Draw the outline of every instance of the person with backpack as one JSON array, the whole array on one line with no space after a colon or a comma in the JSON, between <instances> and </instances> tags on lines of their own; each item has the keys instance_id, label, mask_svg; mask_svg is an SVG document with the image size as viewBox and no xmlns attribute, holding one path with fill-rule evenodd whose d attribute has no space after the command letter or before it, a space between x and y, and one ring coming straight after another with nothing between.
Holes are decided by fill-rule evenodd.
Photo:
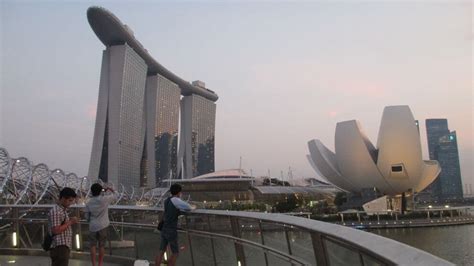
<instances>
[{"instance_id":1,"label":"person with backpack","mask_svg":"<svg viewBox=\"0 0 474 266\"><path fill-rule=\"evenodd\" d=\"M164 211L162 221L163 223L161 231L161 242L159 252L155 259L155 265L161 265L162 260L168 246L170 247L172 254L168 262L168 266L173 266L176 264L176 260L179 253L178 238L177 226L178 222L178 216L183 212L188 212L194 209L194 207L184 201L180 199L182 189L181 185L177 184L170 185L170 190L171 196L166 199L164 203Z\"/></svg>"},{"instance_id":2,"label":"person with backpack","mask_svg":"<svg viewBox=\"0 0 474 266\"><path fill-rule=\"evenodd\" d=\"M60 192L59 196L59 200L56 205L52 208L48 214L48 233L52 236L52 240L50 252L50 256L52 261L52 266L68 266L70 254L70 250L72 247L72 225L78 223L79 219L76 217L69 217L67 211L68 208L75 202L77 195L73 189L65 186Z\"/></svg>"},{"instance_id":3,"label":"person with backpack","mask_svg":"<svg viewBox=\"0 0 474 266\"><path fill-rule=\"evenodd\" d=\"M96 183L91 186L91 192L92 196L86 204L86 208L85 213L86 217L89 222L89 232L90 250L91 262L93 266L96 266L96 259L97 251L96 247L98 242L99 250L98 266L102 266L105 253L105 245L108 233L108 227L110 224L108 213L108 207L117 199L112 188L108 188L104 189L100 184Z\"/></svg>"}]
</instances>

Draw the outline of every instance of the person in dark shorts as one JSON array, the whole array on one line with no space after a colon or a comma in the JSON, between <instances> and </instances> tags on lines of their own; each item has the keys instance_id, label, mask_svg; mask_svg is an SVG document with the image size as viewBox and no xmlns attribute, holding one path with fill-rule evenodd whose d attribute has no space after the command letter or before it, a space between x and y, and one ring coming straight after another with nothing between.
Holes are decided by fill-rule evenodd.
<instances>
[{"instance_id":1,"label":"person in dark shorts","mask_svg":"<svg viewBox=\"0 0 474 266\"><path fill-rule=\"evenodd\" d=\"M64 187L60 192L58 203L50 211L48 215L48 229L50 234L53 235L52 249L50 251L50 256L52 260L52 266L68 266L71 246L72 248L72 230L71 226L79 221L77 217L68 217L67 209L75 202L77 196L74 190L68 187Z\"/></svg>"},{"instance_id":2,"label":"person in dark shorts","mask_svg":"<svg viewBox=\"0 0 474 266\"><path fill-rule=\"evenodd\" d=\"M116 197L112 188L108 188L104 189L100 184L96 183L91 186L91 192L92 196L86 204L86 217L89 222L89 234L90 248L91 262L93 266L96 266L96 250L97 242L99 245L99 254L98 265L102 266L105 253L105 245L107 238L108 227L110 223L108 215L108 206L116 200Z\"/></svg>"},{"instance_id":3,"label":"person in dark shorts","mask_svg":"<svg viewBox=\"0 0 474 266\"><path fill-rule=\"evenodd\" d=\"M184 201L180 199L182 187L178 184L173 184L170 188L171 197L167 198L164 203L163 226L161 233L161 242L159 252L155 259L155 265L161 265L162 260L168 246L170 247L172 254L168 262L168 265L173 266L176 264L176 260L179 253L178 238L177 225L178 221L178 217L181 212L186 212L190 211L195 208L191 206L191 205Z\"/></svg>"}]
</instances>

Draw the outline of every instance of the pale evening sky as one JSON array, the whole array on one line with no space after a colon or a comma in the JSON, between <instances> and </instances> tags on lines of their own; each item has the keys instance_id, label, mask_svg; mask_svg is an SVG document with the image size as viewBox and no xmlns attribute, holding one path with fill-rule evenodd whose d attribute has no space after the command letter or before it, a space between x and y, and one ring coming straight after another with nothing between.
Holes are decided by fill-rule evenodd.
<instances>
[{"instance_id":1,"label":"pale evening sky","mask_svg":"<svg viewBox=\"0 0 474 266\"><path fill-rule=\"evenodd\" d=\"M320 1L316 2L188 1L4 1L0 3L1 31L0 147L6 147L12 157L25 156L36 163L45 162L51 169L58 168L86 176L90 156L98 95L101 55L104 48L87 23L86 11L89 6L98 5L107 8L132 28L137 38L159 62L185 80L201 80L218 94L216 132L216 169L238 168L240 155L245 170L256 175L271 174L278 177L291 166L295 177L316 175L307 161L307 141L318 137L332 150L336 122L354 119L359 120L371 141L376 145L379 123L385 105L409 105L416 119L420 120L424 158L428 159L424 120L428 118L448 118L450 130L457 130L464 183L474 183L473 130L472 1Z\"/></svg>"}]
</instances>

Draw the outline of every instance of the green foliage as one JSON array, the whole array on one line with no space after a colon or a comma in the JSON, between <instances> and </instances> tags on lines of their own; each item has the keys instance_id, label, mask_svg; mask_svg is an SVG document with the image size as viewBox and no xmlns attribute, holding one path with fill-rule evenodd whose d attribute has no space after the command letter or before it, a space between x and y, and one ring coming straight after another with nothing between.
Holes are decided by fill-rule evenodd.
<instances>
[{"instance_id":1,"label":"green foliage","mask_svg":"<svg viewBox=\"0 0 474 266\"><path fill-rule=\"evenodd\" d=\"M225 210L240 211L258 211L263 212L267 210L266 204L262 203L256 203L236 202L230 202L226 201L214 206L213 205L206 207L209 209Z\"/></svg>"},{"instance_id":2,"label":"green foliage","mask_svg":"<svg viewBox=\"0 0 474 266\"><path fill-rule=\"evenodd\" d=\"M274 205L274 210L277 212L283 213L286 212L290 212L294 210L302 203L298 201L298 199L293 195L291 195L286 198L286 201L280 202Z\"/></svg>"},{"instance_id":3,"label":"green foliage","mask_svg":"<svg viewBox=\"0 0 474 266\"><path fill-rule=\"evenodd\" d=\"M342 206L346 201L347 203L347 194L344 192L337 192L334 200L334 204L338 207Z\"/></svg>"}]
</instances>

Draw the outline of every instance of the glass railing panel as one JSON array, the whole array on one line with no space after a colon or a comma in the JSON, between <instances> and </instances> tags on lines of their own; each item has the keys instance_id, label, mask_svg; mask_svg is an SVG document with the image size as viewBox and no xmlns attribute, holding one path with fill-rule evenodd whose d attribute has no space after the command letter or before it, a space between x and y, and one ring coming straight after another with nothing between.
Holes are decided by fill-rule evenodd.
<instances>
[{"instance_id":1,"label":"glass railing panel","mask_svg":"<svg viewBox=\"0 0 474 266\"><path fill-rule=\"evenodd\" d=\"M262 237L259 224L259 220L251 219L239 218L238 220L239 224L239 228L240 234L242 238L247 240L261 244L262 242Z\"/></svg>"},{"instance_id":2,"label":"glass railing panel","mask_svg":"<svg viewBox=\"0 0 474 266\"><path fill-rule=\"evenodd\" d=\"M210 215L209 216L210 232L228 235L233 235L232 231L232 227L230 219L228 216Z\"/></svg>"},{"instance_id":3,"label":"glass railing panel","mask_svg":"<svg viewBox=\"0 0 474 266\"><path fill-rule=\"evenodd\" d=\"M22 246L26 245L27 248L34 248L41 249L41 244L43 240L43 236L47 233L47 223L43 221L39 221L35 221L27 222L19 224L19 232L17 232L19 241Z\"/></svg>"},{"instance_id":4,"label":"glass railing panel","mask_svg":"<svg viewBox=\"0 0 474 266\"><path fill-rule=\"evenodd\" d=\"M209 216L199 214L187 213L183 216L185 218L186 224L185 228L187 229L203 231L209 231L210 225L210 221Z\"/></svg>"},{"instance_id":5,"label":"glass railing panel","mask_svg":"<svg viewBox=\"0 0 474 266\"><path fill-rule=\"evenodd\" d=\"M362 256L363 261L363 265L366 266L380 266L384 265L384 264L375 259L368 256L364 254Z\"/></svg>"},{"instance_id":6,"label":"glass railing panel","mask_svg":"<svg viewBox=\"0 0 474 266\"><path fill-rule=\"evenodd\" d=\"M106 251L107 255L108 254L119 256L135 258L136 257L135 246L135 242L137 238L137 229L123 225L114 225L116 224L109 226L108 237L110 244L110 250ZM109 247L109 243L107 243L107 247ZM140 235L138 233L138 238Z\"/></svg>"},{"instance_id":7,"label":"glass railing panel","mask_svg":"<svg viewBox=\"0 0 474 266\"><path fill-rule=\"evenodd\" d=\"M188 234L185 232L178 232L178 238L179 254L177 260L177 265L184 265L182 266L188 265L192 265L192 260L189 241L188 238ZM171 254L170 251L167 252L168 256L172 255ZM158 244L157 250L159 249L159 245Z\"/></svg>"},{"instance_id":8,"label":"glass railing panel","mask_svg":"<svg viewBox=\"0 0 474 266\"><path fill-rule=\"evenodd\" d=\"M138 224L154 224L158 221L161 216L161 212L157 211L151 211L129 210L122 210L109 210L109 218L111 222L120 222Z\"/></svg>"},{"instance_id":9,"label":"glass railing panel","mask_svg":"<svg viewBox=\"0 0 474 266\"><path fill-rule=\"evenodd\" d=\"M286 239L285 230L284 225L280 224L266 222L262 222L262 232L264 241L264 245L265 245L280 251L284 253L288 253L288 245Z\"/></svg>"},{"instance_id":10,"label":"glass railing panel","mask_svg":"<svg viewBox=\"0 0 474 266\"><path fill-rule=\"evenodd\" d=\"M136 238L135 247L137 251L138 258L143 259L150 261L154 261L155 257L159 251L160 244L161 240L159 231L158 231L153 228L140 228L135 230Z\"/></svg>"},{"instance_id":11,"label":"glass railing panel","mask_svg":"<svg viewBox=\"0 0 474 266\"><path fill-rule=\"evenodd\" d=\"M312 265L316 265L316 260L310 232L292 226L287 227L288 238L293 256L300 258L304 260Z\"/></svg>"},{"instance_id":12,"label":"glass railing panel","mask_svg":"<svg viewBox=\"0 0 474 266\"><path fill-rule=\"evenodd\" d=\"M292 266L296 264L292 264L288 261L280 257L270 253L267 253L268 265L288 266Z\"/></svg>"},{"instance_id":13,"label":"glass railing panel","mask_svg":"<svg viewBox=\"0 0 474 266\"><path fill-rule=\"evenodd\" d=\"M237 265L237 262L234 242L233 241L229 239L219 238L213 238L214 247L216 256L216 259L217 265L227 266L228 265L232 266L233 265Z\"/></svg>"},{"instance_id":14,"label":"glass railing panel","mask_svg":"<svg viewBox=\"0 0 474 266\"><path fill-rule=\"evenodd\" d=\"M265 258L265 251L259 247L257 247L249 245L243 245L244 252L245 258L247 265L266 265Z\"/></svg>"},{"instance_id":15,"label":"glass railing panel","mask_svg":"<svg viewBox=\"0 0 474 266\"><path fill-rule=\"evenodd\" d=\"M335 241L329 239L325 238L323 240L326 250L327 260L330 266L335 266L342 265L340 266L351 265L362 265L360 258L359 253L346 247Z\"/></svg>"},{"instance_id":16,"label":"glass railing panel","mask_svg":"<svg viewBox=\"0 0 474 266\"><path fill-rule=\"evenodd\" d=\"M190 234L190 238L192 251L192 255L194 260L194 265L214 265L215 249L213 246L215 241L208 236L205 236ZM226 248L234 248L232 246Z\"/></svg>"}]
</instances>

